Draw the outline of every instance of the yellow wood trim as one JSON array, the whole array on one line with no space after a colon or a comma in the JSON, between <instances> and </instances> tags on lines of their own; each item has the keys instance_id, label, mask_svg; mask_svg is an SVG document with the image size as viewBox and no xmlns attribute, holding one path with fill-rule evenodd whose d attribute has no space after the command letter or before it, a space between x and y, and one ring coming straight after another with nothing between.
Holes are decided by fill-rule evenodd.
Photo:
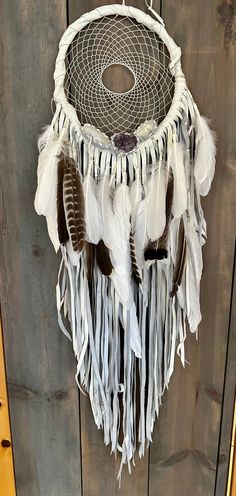
<instances>
[{"instance_id":1,"label":"yellow wood trim","mask_svg":"<svg viewBox=\"0 0 236 496\"><path fill-rule=\"evenodd\" d=\"M227 490L226 496L236 496L236 456L235 452L236 432L236 400L235 402L233 425L232 433L231 448L229 466L229 468Z\"/></svg>"},{"instance_id":2,"label":"yellow wood trim","mask_svg":"<svg viewBox=\"0 0 236 496\"><path fill-rule=\"evenodd\" d=\"M9 413L7 392L6 383L5 366L4 359L3 340L1 320L0 318L0 475L0 496L16 496L15 481L14 472L13 457ZM4 443L6 446L10 442L10 447L4 447Z\"/></svg>"}]
</instances>

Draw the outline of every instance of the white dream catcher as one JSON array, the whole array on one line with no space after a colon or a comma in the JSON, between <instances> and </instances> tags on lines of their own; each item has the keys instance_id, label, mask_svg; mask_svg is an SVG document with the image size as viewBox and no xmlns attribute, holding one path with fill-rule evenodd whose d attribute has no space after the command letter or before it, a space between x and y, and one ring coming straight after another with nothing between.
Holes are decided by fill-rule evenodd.
<instances>
[{"instance_id":1,"label":"white dream catcher","mask_svg":"<svg viewBox=\"0 0 236 496\"><path fill-rule=\"evenodd\" d=\"M52 122L39 139L38 185L35 200L35 209L39 215L45 215L49 234L56 251L61 250L62 257L56 291L59 326L72 342L77 362L76 379L80 388L89 394L94 419L98 428L104 430L104 442L111 445L111 452L121 452L120 477L123 464L128 463L129 470L136 450L141 457L152 439L154 421L174 369L175 354L179 356L184 367L186 331L196 332L201 318L199 295L202 270L202 247L206 239L206 225L200 200L210 189L215 167L215 142L206 120L201 116L188 89L181 67L181 51L166 31L162 20L149 5L151 16L124 4L106 5L84 15L68 27L61 39L54 75L55 84L54 99L56 109ZM121 92L120 73L124 87Z\"/></svg>"}]
</instances>

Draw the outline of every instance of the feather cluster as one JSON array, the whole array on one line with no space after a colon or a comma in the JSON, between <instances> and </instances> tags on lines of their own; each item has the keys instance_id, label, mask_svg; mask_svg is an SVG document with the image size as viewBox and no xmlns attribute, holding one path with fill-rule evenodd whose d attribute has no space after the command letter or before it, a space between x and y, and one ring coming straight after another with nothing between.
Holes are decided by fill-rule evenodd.
<instances>
[{"instance_id":1,"label":"feather cluster","mask_svg":"<svg viewBox=\"0 0 236 496\"><path fill-rule=\"evenodd\" d=\"M104 429L104 444L111 443L112 452L121 451L121 471L124 463L131 463L137 446L142 457L145 447L151 441L155 417L158 416L164 391L168 386L174 367L176 352L185 365L185 343L187 322L191 332L196 332L201 319L200 302L200 284L202 272L202 246L206 238L206 223L202 209L200 196L208 193L215 170L215 138L206 120L200 116L188 92L179 113L158 141L125 137L126 146L114 148L112 144L102 147L102 135L98 145L83 134L78 137L60 108L51 126L47 127L39 139L38 184L35 200L35 207L38 214L46 216L49 235L56 250L61 247L62 260L59 271L57 289L58 322L64 333L71 339L77 360L77 381L80 387L89 392L92 410L97 427ZM144 123L140 130L145 134L148 123Z\"/></svg>"}]
</instances>

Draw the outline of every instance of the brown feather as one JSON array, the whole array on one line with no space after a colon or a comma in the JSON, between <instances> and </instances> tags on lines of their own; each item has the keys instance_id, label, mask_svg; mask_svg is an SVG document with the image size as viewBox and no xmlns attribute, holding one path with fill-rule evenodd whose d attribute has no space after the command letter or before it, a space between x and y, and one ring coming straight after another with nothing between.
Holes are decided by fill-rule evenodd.
<instances>
[{"instance_id":1,"label":"brown feather","mask_svg":"<svg viewBox=\"0 0 236 496\"><path fill-rule=\"evenodd\" d=\"M175 295L181 283L185 265L186 257L186 243L183 220L181 219L180 221L178 239L178 245L176 258L176 262L174 270L173 279L173 285L172 290L170 293L170 297L176 296Z\"/></svg>"},{"instance_id":2,"label":"brown feather","mask_svg":"<svg viewBox=\"0 0 236 496\"><path fill-rule=\"evenodd\" d=\"M134 240L132 233L130 233L129 243L130 245L131 264L131 266L132 274L133 278L138 285L141 284L141 278L137 264L136 257L135 249Z\"/></svg>"},{"instance_id":3,"label":"brown feather","mask_svg":"<svg viewBox=\"0 0 236 496\"><path fill-rule=\"evenodd\" d=\"M64 208L63 193L63 189L64 167L64 158L62 154L59 158L58 166L57 187L57 221L58 235L60 243L60 244L64 244L68 241L69 237L68 231L67 229L65 212Z\"/></svg>"},{"instance_id":4,"label":"brown feather","mask_svg":"<svg viewBox=\"0 0 236 496\"><path fill-rule=\"evenodd\" d=\"M96 245L88 242L87 241L85 242L86 256L87 274L87 278L89 282L92 280L92 276L94 267L95 255L95 251Z\"/></svg>"},{"instance_id":5,"label":"brown feather","mask_svg":"<svg viewBox=\"0 0 236 496\"><path fill-rule=\"evenodd\" d=\"M158 239L154 241L149 241L146 248L145 247L144 256L145 260L160 260L168 257L168 245L169 227L172 215L173 192L173 188L174 184L172 171L169 175L166 194L166 222L164 230L162 236Z\"/></svg>"},{"instance_id":6,"label":"brown feather","mask_svg":"<svg viewBox=\"0 0 236 496\"><path fill-rule=\"evenodd\" d=\"M64 205L66 216L67 226L74 251L79 252L84 248L86 234L85 217L85 205L83 189L81 178L75 162L72 158L64 156L64 168L63 189Z\"/></svg>"},{"instance_id":7,"label":"brown feather","mask_svg":"<svg viewBox=\"0 0 236 496\"><path fill-rule=\"evenodd\" d=\"M103 275L108 276L110 276L112 272L113 268L111 261L110 256L109 250L101 239L98 244L96 246L96 260L99 268Z\"/></svg>"}]
</instances>

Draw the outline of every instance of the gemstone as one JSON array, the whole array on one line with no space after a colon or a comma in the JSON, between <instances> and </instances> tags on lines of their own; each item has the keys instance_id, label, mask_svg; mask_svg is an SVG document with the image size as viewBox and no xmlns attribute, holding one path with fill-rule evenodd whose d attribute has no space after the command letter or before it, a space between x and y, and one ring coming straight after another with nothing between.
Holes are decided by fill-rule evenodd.
<instances>
[{"instance_id":1,"label":"gemstone","mask_svg":"<svg viewBox=\"0 0 236 496\"><path fill-rule=\"evenodd\" d=\"M114 145L116 149L123 151L127 153L133 150L137 145L138 141L137 137L133 134L124 133L120 133L115 135L114 135L112 139Z\"/></svg>"}]
</instances>

